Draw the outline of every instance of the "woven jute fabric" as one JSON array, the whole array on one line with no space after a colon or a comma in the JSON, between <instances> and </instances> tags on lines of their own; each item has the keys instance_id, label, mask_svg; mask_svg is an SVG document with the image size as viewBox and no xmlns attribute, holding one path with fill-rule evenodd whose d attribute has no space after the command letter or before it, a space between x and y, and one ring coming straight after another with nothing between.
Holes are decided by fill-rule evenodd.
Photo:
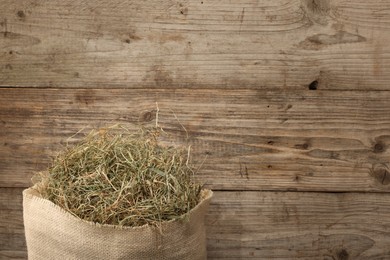
<instances>
[{"instance_id":1,"label":"woven jute fabric","mask_svg":"<svg viewBox=\"0 0 390 260\"><path fill-rule=\"evenodd\" d=\"M30 188L23 191L23 213L28 255L28 260L73 259L81 260L112 259L176 259L180 260L195 259L207 259L204 217L207 211L212 194L211 190L203 190L203 199L189 214L189 218L162 223L160 228L147 225L139 227L122 227L111 225L101 225L79 219L50 201L42 198L34 189Z\"/></svg>"}]
</instances>

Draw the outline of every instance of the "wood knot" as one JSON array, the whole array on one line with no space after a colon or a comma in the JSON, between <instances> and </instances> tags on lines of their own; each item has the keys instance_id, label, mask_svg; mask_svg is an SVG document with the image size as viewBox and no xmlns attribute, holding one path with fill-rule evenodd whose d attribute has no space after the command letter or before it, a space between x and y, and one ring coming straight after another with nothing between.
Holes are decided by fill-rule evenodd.
<instances>
[{"instance_id":1,"label":"wood knot","mask_svg":"<svg viewBox=\"0 0 390 260\"><path fill-rule=\"evenodd\" d=\"M387 185L390 184L390 175L389 170L386 164L381 164L379 165L375 165L371 170L371 174L379 183L383 185Z\"/></svg>"},{"instance_id":2,"label":"wood knot","mask_svg":"<svg viewBox=\"0 0 390 260\"><path fill-rule=\"evenodd\" d=\"M385 145L383 143L379 142L375 144L373 148L373 152L376 153L381 153L385 151Z\"/></svg>"},{"instance_id":3,"label":"wood knot","mask_svg":"<svg viewBox=\"0 0 390 260\"><path fill-rule=\"evenodd\" d=\"M328 0L305 0L307 8L311 11L315 13L325 13L329 12L330 8L330 1Z\"/></svg>"},{"instance_id":4,"label":"wood knot","mask_svg":"<svg viewBox=\"0 0 390 260\"><path fill-rule=\"evenodd\" d=\"M340 260L347 260L349 259L349 255L348 253L345 249L341 249L337 254L337 259Z\"/></svg>"},{"instance_id":5,"label":"wood knot","mask_svg":"<svg viewBox=\"0 0 390 260\"><path fill-rule=\"evenodd\" d=\"M24 19L26 16L24 12L20 10L20 11L17 12L17 16L22 19Z\"/></svg>"},{"instance_id":6,"label":"wood knot","mask_svg":"<svg viewBox=\"0 0 390 260\"><path fill-rule=\"evenodd\" d=\"M145 122L149 122L153 120L154 119L154 115L153 112L149 111L148 111L144 113L143 113L141 117L142 121Z\"/></svg>"},{"instance_id":7,"label":"wood knot","mask_svg":"<svg viewBox=\"0 0 390 260\"><path fill-rule=\"evenodd\" d=\"M330 0L302 0L303 4L303 8L306 12L305 11L305 16L312 22L323 25L326 25L328 22L328 18L331 8Z\"/></svg>"}]
</instances>

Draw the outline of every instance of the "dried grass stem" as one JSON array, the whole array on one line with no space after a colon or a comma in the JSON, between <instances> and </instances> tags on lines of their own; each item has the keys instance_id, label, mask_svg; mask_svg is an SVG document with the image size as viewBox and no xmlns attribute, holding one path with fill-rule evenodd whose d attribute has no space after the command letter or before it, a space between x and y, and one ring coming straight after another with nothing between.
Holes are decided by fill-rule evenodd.
<instances>
[{"instance_id":1,"label":"dried grass stem","mask_svg":"<svg viewBox=\"0 0 390 260\"><path fill-rule=\"evenodd\" d=\"M200 197L201 186L192 181L193 169L189 166L188 159L190 150L162 146L157 143L160 132L155 129L132 132L124 128L113 128L104 130L92 131L77 145L70 147L56 157L52 165L47 172L40 174L40 181L37 189L43 197L53 202L79 218L96 223L129 226L140 226L146 224L158 226L162 222L182 217L198 204Z\"/></svg>"}]
</instances>

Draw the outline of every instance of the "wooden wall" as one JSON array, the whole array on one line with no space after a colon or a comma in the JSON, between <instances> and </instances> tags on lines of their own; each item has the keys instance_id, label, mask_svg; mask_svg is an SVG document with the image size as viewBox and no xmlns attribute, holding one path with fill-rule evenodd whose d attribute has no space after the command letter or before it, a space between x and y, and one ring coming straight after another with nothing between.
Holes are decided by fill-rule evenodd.
<instances>
[{"instance_id":1,"label":"wooden wall","mask_svg":"<svg viewBox=\"0 0 390 260\"><path fill-rule=\"evenodd\" d=\"M116 123L154 124L158 105L160 125L179 142L191 144L194 162L199 164L206 159L197 177L216 192L207 218L209 259L390 259L390 2L385 0L155 0L94 0L90 1L58 0L0 0L0 259L26 259L20 191L29 186L32 174L47 167L51 157L62 148L68 137L84 127L91 128Z\"/></svg>"}]
</instances>

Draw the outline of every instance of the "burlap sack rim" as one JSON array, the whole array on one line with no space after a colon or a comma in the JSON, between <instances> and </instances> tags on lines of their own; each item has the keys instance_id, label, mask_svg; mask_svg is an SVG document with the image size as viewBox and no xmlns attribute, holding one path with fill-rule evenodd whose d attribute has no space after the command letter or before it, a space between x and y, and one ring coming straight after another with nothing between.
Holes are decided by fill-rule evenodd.
<instances>
[{"instance_id":1,"label":"burlap sack rim","mask_svg":"<svg viewBox=\"0 0 390 260\"><path fill-rule=\"evenodd\" d=\"M190 217L201 207L211 200L213 193L210 189L201 189L201 199L199 203L193 208L188 212L182 215L177 219L174 220L164 221L161 223L161 227L158 227L147 224L140 226L123 226L108 224L102 224L90 221L84 220L73 215L66 210L55 204L49 200L42 198L40 194L35 190L36 184L35 186L23 190L23 197L29 197L30 199L39 201L42 203L46 204L51 207L55 210L59 211L65 215L70 221L74 221L86 224L88 224L97 228L103 228L123 230L140 230L148 228L149 229L156 229L162 228L181 221L186 221L185 218L186 215Z\"/></svg>"}]
</instances>

